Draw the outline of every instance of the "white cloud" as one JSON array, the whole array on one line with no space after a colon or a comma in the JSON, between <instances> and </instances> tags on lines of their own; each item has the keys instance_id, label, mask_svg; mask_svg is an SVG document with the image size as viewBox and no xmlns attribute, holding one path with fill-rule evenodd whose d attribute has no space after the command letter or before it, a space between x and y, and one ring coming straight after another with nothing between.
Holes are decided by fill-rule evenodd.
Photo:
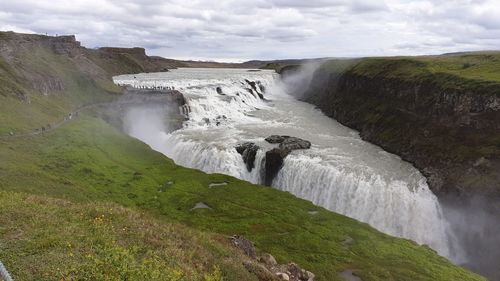
<instances>
[{"instance_id":1,"label":"white cloud","mask_svg":"<svg viewBox=\"0 0 500 281\"><path fill-rule=\"evenodd\" d=\"M453 0L449 1L427 0L307 0L224 0L214 1L204 0L57 0L0 0L0 30L57 34L76 34L78 39L86 46L145 46L150 54L176 58L217 58L226 60L294 58L307 57L424 54L485 49L500 49L500 7L495 0Z\"/></svg>"}]
</instances>

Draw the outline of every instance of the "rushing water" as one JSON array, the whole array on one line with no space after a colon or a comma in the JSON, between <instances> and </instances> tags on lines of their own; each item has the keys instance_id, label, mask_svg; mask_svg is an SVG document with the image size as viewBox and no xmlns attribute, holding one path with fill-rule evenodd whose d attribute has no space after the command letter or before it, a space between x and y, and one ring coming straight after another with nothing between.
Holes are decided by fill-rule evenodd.
<instances>
[{"instance_id":1,"label":"rushing water","mask_svg":"<svg viewBox=\"0 0 500 281\"><path fill-rule=\"evenodd\" d=\"M294 150L285 160L283 167L274 180L272 185L331 210L365 222L385 233L411 239L422 244L427 244L443 255L458 261L461 255L443 217L441 208L437 199L429 189L423 176L411 165L373 145L360 139L358 133L325 116L311 105L298 101L283 92L278 76L272 71L255 71L228 69L177 69L172 72L115 76L116 84L138 87L160 87L175 88L183 93L189 106L183 109L189 116L182 129L169 133L157 120L153 111L139 110L132 113L128 127L131 135L147 143L156 150L160 151L181 165L206 171L223 173L256 183L260 183L262 162L266 151L274 146L265 142L264 138L274 134L296 136L313 142L310 150ZM257 154L254 170L248 172L240 154L234 148L237 144L249 141L254 142L261 147ZM254 91L247 81L260 83ZM264 93L265 101L259 97L258 93Z\"/></svg>"}]
</instances>

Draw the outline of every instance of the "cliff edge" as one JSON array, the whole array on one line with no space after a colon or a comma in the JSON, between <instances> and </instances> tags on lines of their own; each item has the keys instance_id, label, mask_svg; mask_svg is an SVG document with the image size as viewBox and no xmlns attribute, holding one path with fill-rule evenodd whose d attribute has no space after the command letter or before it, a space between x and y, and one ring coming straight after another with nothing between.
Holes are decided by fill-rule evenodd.
<instances>
[{"instance_id":1,"label":"cliff edge","mask_svg":"<svg viewBox=\"0 0 500 281\"><path fill-rule=\"evenodd\" d=\"M345 125L357 129L364 139L376 144L412 163L425 175L432 190L437 194L467 194L472 193L500 197L500 74L500 52L486 52L424 57L370 58L355 60L334 60L326 62L315 72L309 90L302 96L303 100L314 104L327 114Z\"/></svg>"}]
</instances>

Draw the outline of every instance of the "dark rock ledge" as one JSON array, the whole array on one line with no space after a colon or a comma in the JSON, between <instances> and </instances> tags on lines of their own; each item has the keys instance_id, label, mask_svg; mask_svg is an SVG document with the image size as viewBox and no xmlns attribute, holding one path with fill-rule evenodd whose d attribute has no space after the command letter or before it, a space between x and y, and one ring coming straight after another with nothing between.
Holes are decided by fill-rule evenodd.
<instances>
[{"instance_id":1,"label":"dark rock ledge","mask_svg":"<svg viewBox=\"0 0 500 281\"><path fill-rule=\"evenodd\" d=\"M278 147L272 149L266 152L263 176L263 184L270 186L274 178L283 166L284 160L293 150L302 149L308 149L312 146L310 142L296 137L277 135L272 135L265 139L268 143L275 144L279 144ZM242 155L243 160L246 165L248 171L251 172L255 165L256 152L261 148L254 143L250 142L245 142L235 147L237 152Z\"/></svg>"},{"instance_id":2,"label":"dark rock ledge","mask_svg":"<svg viewBox=\"0 0 500 281\"><path fill-rule=\"evenodd\" d=\"M274 144L279 144L279 146L270 150L266 152L265 163L265 170L264 185L271 185L273 180L282 167L285 159L293 150L302 149L308 149L311 147L311 143L309 141L294 137L286 136L273 135L265 139L268 142Z\"/></svg>"}]
</instances>

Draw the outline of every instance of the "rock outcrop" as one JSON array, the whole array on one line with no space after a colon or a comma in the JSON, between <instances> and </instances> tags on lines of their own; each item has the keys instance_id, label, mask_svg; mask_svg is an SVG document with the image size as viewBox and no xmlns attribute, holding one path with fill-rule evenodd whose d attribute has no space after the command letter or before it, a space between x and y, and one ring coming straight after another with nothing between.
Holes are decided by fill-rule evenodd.
<instances>
[{"instance_id":1,"label":"rock outcrop","mask_svg":"<svg viewBox=\"0 0 500 281\"><path fill-rule=\"evenodd\" d=\"M291 151L278 148L274 148L266 152L265 159L265 167L264 184L270 186L273 180L283 166L284 160L285 158Z\"/></svg>"},{"instance_id":2,"label":"rock outcrop","mask_svg":"<svg viewBox=\"0 0 500 281\"><path fill-rule=\"evenodd\" d=\"M272 135L272 136L265 138L266 141L272 144L279 144L278 148L274 148L266 152L265 163L265 169L264 184L270 186L273 180L277 174L283 166L284 160L289 153L294 150L301 149L308 149L312 146L310 142L299 138L287 136Z\"/></svg>"},{"instance_id":3,"label":"rock outcrop","mask_svg":"<svg viewBox=\"0 0 500 281\"><path fill-rule=\"evenodd\" d=\"M393 74L400 66L419 69L423 67L419 63L406 60L396 61L388 61L387 69L373 77L357 70L356 65L345 70L336 72L328 68L319 68L315 73L309 89L302 99L317 106L327 115L347 126L358 130L363 139L372 142L414 164L427 178L430 188L437 194L464 194L471 193L500 198L500 151L498 144L500 137L500 84L493 82L479 82L448 74L438 73L411 79L404 79ZM385 67L374 65L370 67L379 69ZM479 159L487 160L488 165L474 163L487 163Z\"/></svg>"},{"instance_id":4,"label":"rock outcrop","mask_svg":"<svg viewBox=\"0 0 500 281\"><path fill-rule=\"evenodd\" d=\"M243 160L246 165L248 172L251 172L252 170L255 166L255 160L257 152L260 148L254 143L250 142L246 142L242 144L241 144L236 147L237 152L242 155Z\"/></svg>"},{"instance_id":5,"label":"rock outcrop","mask_svg":"<svg viewBox=\"0 0 500 281\"><path fill-rule=\"evenodd\" d=\"M265 253L260 256L257 255L256 250L252 242L240 235L235 235L231 237L231 243L236 247L243 251L250 259L250 260L243 262L246 269L257 277L259 281L314 281L315 275L292 262L288 264L279 264L271 254Z\"/></svg>"},{"instance_id":6,"label":"rock outcrop","mask_svg":"<svg viewBox=\"0 0 500 281\"><path fill-rule=\"evenodd\" d=\"M264 139L269 143L278 145L279 146L266 151L264 160L262 180L264 184L270 186L274 178L283 166L284 160L293 150L302 149L308 149L312 146L310 142L296 137L277 135L273 135ZM236 146L235 148L238 153L242 155L243 160L246 165L248 171L251 172L255 166L255 162L257 151L261 148L254 143L250 142L246 142Z\"/></svg>"},{"instance_id":7,"label":"rock outcrop","mask_svg":"<svg viewBox=\"0 0 500 281\"><path fill-rule=\"evenodd\" d=\"M176 90L142 89L127 87L122 95L111 104L107 105L105 110L100 111L99 113L104 120L118 128L125 128L125 120L127 115L131 109L144 108L148 108L151 110L155 110L158 114L162 114L166 132L168 132L182 128L182 125L186 118L183 114L182 110L186 105L186 101L182 93Z\"/></svg>"},{"instance_id":8,"label":"rock outcrop","mask_svg":"<svg viewBox=\"0 0 500 281\"><path fill-rule=\"evenodd\" d=\"M249 93L255 96L256 93L260 99L265 99L264 96L265 88L261 83L260 81L254 82L256 81L251 81L247 79L245 79L245 82L252 88L248 88Z\"/></svg>"}]
</instances>

